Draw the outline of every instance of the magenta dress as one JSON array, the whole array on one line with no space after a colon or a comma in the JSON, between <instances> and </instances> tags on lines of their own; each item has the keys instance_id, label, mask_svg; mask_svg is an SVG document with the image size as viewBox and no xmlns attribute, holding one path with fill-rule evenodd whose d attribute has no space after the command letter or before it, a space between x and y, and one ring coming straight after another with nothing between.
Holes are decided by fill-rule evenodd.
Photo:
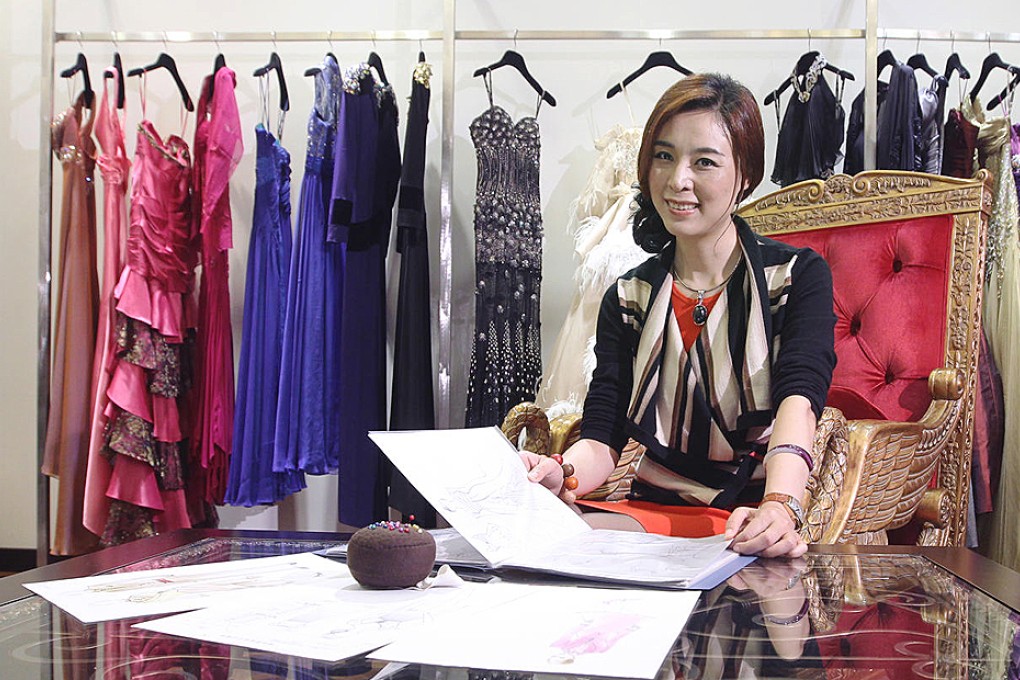
<instances>
[{"instance_id":1,"label":"magenta dress","mask_svg":"<svg viewBox=\"0 0 1020 680\"><path fill-rule=\"evenodd\" d=\"M84 499L84 526L97 536L103 532L110 507L105 492L110 478L110 464L103 456L106 411L109 401L106 394L112 372L116 341L113 334L115 315L113 293L118 277L124 266L127 228L126 199L131 163L126 151L123 126L115 104L118 97L116 77L104 79L104 90L93 130L101 151L96 160L103 180L104 206L103 224L104 240L103 277L100 288L98 324L92 371L91 408L91 425ZM114 90L111 96L107 91L111 82Z\"/></svg>"},{"instance_id":2,"label":"magenta dress","mask_svg":"<svg viewBox=\"0 0 1020 680\"><path fill-rule=\"evenodd\" d=\"M143 121L139 124L132 178L129 237L127 241L126 264L114 292L117 313L114 333L117 345L109 387L105 453L112 467L106 492L110 505L101 541L109 546L153 534L192 526L187 513L181 452L182 428L178 403L186 387L182 365L182 345L195 325L194 272L197 262L196 231L191 212L191 156L186 142L176 134L164 140L145 117L143 99Z\"/></svg>"},{"instance_id":3,"label":"magenta dress","mask_svg":"<svg viewBox=\"0 0 1020 680\"><path fill-rule=\"evenodd\" d=\"M193 524L209 524L215 516L214 505L223 503L233 436L234 401L233 344L230 309L228 255L232 245L232 224L229 196L229 181L243 154L242 133L235 93L236 76L231 69L224 67L205 80L197 111L198 120L194 141L193 204L200 231L202 267L198 311L198 330L195 357L195 398L196 408L189 460L189 508Z\"/></svg>"}]
</instances>

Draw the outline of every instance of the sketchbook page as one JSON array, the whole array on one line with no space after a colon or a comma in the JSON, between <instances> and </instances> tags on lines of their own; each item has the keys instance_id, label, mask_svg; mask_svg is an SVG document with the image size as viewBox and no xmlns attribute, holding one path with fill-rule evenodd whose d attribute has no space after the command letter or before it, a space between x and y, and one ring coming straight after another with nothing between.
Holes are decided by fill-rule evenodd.
<instances>
[{"instance_id":1,"label":"sketchbook page","mask_svg":"<svg viewBox=\"0 0 1020 680\"><path fill-rule=\"evenodd\" d=\"M354 582L317 598L297 593L292 597L278 597L253 603L214 607L137 624L133 627L165 634L325 661L337 661L373 650L404 635L416 635L419 629L429 627L441 616L478 608L499 606L505 598L516 594L488 588L482 584L463 583L460 587L392 590L365 589Z\"/></svg>"},{"instance_id":2,"label":"sketchbook page","mask_svg":"<svg viewBox=\"0 0 1020 680\"><path fill-rule=\"evenodd\" d=\"M251 601L253 597L269 594L286 587L292 592L304 590L317 592L322 588L335 589L346 583L354 583L347 566L309 553L297 554L141 571L25 584L27 588L84 623L89 623L178 612L226 603Z\"/></svg>"},{"instance_id":3,"label":"sketchbook page","mask_svg":"<svg viewBox=\"0 0 1020 680\"><path fill-rule=\"evenodd\" d=\"M410 482L455 529L494 566L517 554L541 545L550 545L591 530L584 521L546 488L527 480L526 471L517 451L497 427L484 428L388 432L370 432L369 435Z\"/></svg>"},{"instance_id":4,"label":"sketchbook page","mask_svg":"<svg viewBox=\"0 0 1020 680\"><path fill-rule=\"evenodd\" d=\"M722 571L729 565L732 569L730 575L753 560L727 549L729 541L722 535L694 539L635 532L607 530L594 530L582 536L565 540L553 547L534 550L508 562L504 566L625 584L641 584L665 587L689 588L707 574Z\"/></svg>"},{"instance_id":5,"label":"sketchbook page","mask_svg":"<svg viewBox=\"0 0 1020 680\"><path fill-rule=\"evenodd\" d=\"M371 658L429 665L474 668L497 668L505 671L564 674L581 677L654 678L697 604L700 593L685 591L659 591L515 585L527 589L524 597L507 599L503 604L484 609L472 608L471 614L438 619L427 629L405 636L371 654Z\"/></svg>"}]
</instances>

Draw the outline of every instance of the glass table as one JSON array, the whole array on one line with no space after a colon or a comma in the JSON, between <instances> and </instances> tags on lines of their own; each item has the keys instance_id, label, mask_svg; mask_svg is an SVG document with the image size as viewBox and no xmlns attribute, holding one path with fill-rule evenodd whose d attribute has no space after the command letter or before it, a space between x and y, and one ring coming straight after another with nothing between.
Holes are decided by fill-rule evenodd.
<instances>
[{"instance_id":1,"label":"glass table","mask_svg":"<svg viewBox=\"0 0 1020 680\"><path fill-rule=\"evenodd\" d=\"M804 559L793 562L759 560L713 590L704 592L695 611L661 668L658 680L717 678L1015 678L1020 670L1020 575L962 548L916 549L902 547L814 546ZM343 541L348 535L211 530L189 530L158 536L0 579L0 678L13 680L158 679L235 680L372 678L386 663L360 657L335 664L162 635L130 627L140 619L84 625L21 587L26 582L312 551ZM531 680L532 675L492 669L453 669L410 666L398 672L397 680L451 678L470 680Z\"/></svg>"}]
</instances>

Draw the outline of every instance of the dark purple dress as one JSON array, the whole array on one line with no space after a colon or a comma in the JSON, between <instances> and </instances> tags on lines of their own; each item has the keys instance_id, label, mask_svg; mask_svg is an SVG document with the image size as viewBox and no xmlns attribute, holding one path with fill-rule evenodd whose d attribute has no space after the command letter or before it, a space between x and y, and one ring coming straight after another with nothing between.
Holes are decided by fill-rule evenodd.
<instances>
[{"instance_id":1,"label":"dark purple dress","mask_svg":"<svg viewBox=\"0 0 1020 680\"><path fill-rule=\"evenodd\" d=\"M277 472L299 470L313 474L335 473L339 466L338 399L339 367L337 358L343 265L343 252L339 245L326 242L327 210L332 177L339 81L339 69L336 60L328 55L315 79L315 103L308 125L308 143L289 279L276 424L273 470Z\"/></svg>"},{"instance_id":2,"label":"dark purple dress","mask_svg":"<svg viewBox=\"0 0 1020 680\"><path fill-rule=\"evenodd\" d=\"M345 70L336 145L336 162L332 196L330 237L345 246L346 256L343 278L343 315L340 334L339 401L340 470L338 500L339 522L360 527L387 517L387 482L382 455L368 437L368 431L386 429L386 334L385 263L394 203L400 175L400 162L396 103L391 87L376 83L364 63Z\"/></svg>"},{"instance_id":3,"label":"dark purple dress","mask_svg":"<svg viewBox=\"0 0 1020 680\"><path fill-rule=\"evenodd\" d=\"M304 474L298 471L272 472L288 279L292 248L290 187L290 155L272 134L260 123L256 128L256 183L253 220L247 263L243 325L239 361L232 454L225 498L226 504L250 507L254 505L274 503L305 487Z\"/></svg>"}]
</instances>

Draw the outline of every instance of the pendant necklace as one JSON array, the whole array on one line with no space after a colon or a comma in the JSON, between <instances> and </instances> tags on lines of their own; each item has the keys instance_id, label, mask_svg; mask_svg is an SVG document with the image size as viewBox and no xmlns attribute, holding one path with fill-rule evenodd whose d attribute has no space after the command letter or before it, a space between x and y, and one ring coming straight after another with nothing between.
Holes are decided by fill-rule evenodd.
<instances>
[{"instance_id":1,"label":"pendant necklace","mask_svg":"<svg viewBox=\"0 0 1020 680\"><path fill-rule=\"evenodd\" d=\"M707 321L709 314L707 307L703 303L704 297L709 294L713 294L717 291L721 290L730 280L735 272L740 260L727 277L719 284L711 288L705 289L695 289L685 283L680 277L674 268L672 272L674 279L684 288L697 296L696 303L692 310L692 319L697 326L703 326Z\"/></svg>"}]
</instances>

